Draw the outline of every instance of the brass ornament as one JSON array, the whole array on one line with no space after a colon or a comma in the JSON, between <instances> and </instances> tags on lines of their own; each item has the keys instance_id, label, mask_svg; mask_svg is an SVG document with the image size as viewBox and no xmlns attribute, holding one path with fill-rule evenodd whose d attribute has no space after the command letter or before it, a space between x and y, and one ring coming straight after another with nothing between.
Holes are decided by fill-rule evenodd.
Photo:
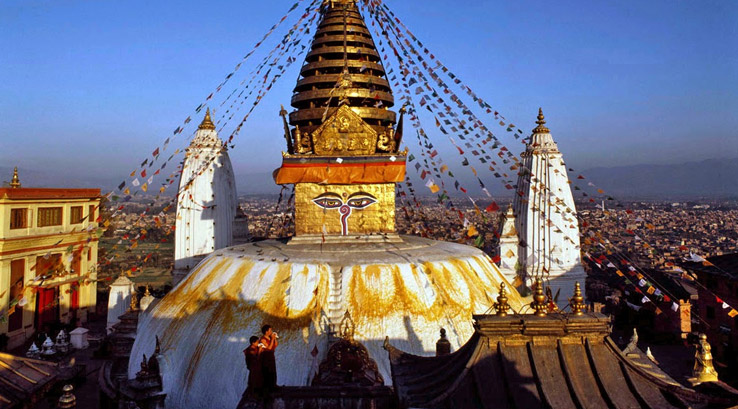
<instances>
[{"instance_id":1,"label":"brass ornament","mask_svg":"<svg viewBox=\"0 0 738 409\"><path fill-rule=\"evenodd\" d=\"M386 152L395 152L396 150L395 131L391 124L387 128L385 132L380 135L377 146L378 150Z\"/></svg>"},{"instance_id":2,"label":"brass ornament","mask_svg":"<svg viewBox=\"0 0 738 409\"><path fill-rule=\"evenodd\" d=\"M534 311L534 315L539 316L545 316L548 308L546 301L546 297L544 293L542 280L539 278L535 280L534 289L533 301L530 305Z\"/></svg>"},{"instance_id":3,"label":"brass ornament","mask_svg":"<svg viewBox=\"0 0 738 409\"><path fill-rule=\"evenodd\" d=\"M348 155L353 156L375 154L378 136L377 132L347 106L343 105L316 130L311 135L312 142L315 154L335 156Z\"/></svg>"},{"instance_id":4,"label":"brass ornament","mask_svg":"<svg viewBox=\"0 0 738 409\"><path fill-rule=\"evenodd\" d=\"M584 303L584 298L582 294L579 282L575 282L575 287L573 296L569 301L571 308L571 314L578 316L582 316L586 306Z\"/></svg>"},{"instance_id":5,"label":"brass ornament","mask_svg":"<svg viewBox=\"0 0 738 409\"><path fill-rule=\"evenodd\" d=\"M550 131L545 125L546 121L544 116L542 112L542 108L539 108L539 112L536 123L537 123L537 127L533 129L533 133L535 134L546 133L550 133Z\"/></svg>"},{"instance_id":6,"label":"brass ornament","mask_svg":"<svg viewBox=\"0 0 738 409\"><path fill-rule=\"evenodd\" d=\"M206 114L203 120L199 126L198 127L199 130L215 130L216 128L213 122L212 122L209 108L206 109Z\"/></svg>"},{"instance_id":7,"label":"brass ornament","mask_svg":"<svg viewBox=\"0 0 738 409\"><path fill-rule=\"evenodd\" d=\"M10 187L13 188L21 188L21 184L19 180L17 167L14 167L13 175L12 179L10 183Z\"/></svg>"},{"instance_id":8,"label":"brass ornament","mask_svg":"<svg viewBox=\"0 0 738 409\"><path fill-rule=\"evenodd\" d=\"M701 332L697 345L696 344L697 349L695 353L695 362L693 372L693 378L689 379L692 384L696 386L696 385L707 382L718 382L718 375L714 367L710 344L707 342L707 338L705 334Z\"/></svg>"},{"instance_id":9,"label":"brass ornament","mask_svg":"<svg viewBox=\"0 0 738 409\"><path fill-rule=\"evenodd\" d=\"M59 399L57 403L57 408L64 409L76 408L76 396L72 393L74 388L71 384L66 384L63 388L63 394Z\"/></svg>"},{"instance_id":10,"label":"brass ornament","mask_svg":"<svg viewBox=\"0 0 738 409\"><path fill-rule=\"evenodd\" d=\"M499 296L498 294L497 301L493 305L496 311L496 316L506 316L511 307L509 306L508 301L507 295L506 286L503 281L500 285Z\"/></svg>"}]
</instances>

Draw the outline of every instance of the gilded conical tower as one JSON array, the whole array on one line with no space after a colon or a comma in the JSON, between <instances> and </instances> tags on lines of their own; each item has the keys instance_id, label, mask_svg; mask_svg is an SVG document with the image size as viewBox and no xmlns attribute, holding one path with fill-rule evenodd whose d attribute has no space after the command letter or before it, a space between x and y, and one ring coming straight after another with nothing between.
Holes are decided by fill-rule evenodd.
<instances>
[{"instance_id":1,"label":"gilded conical tower","mask_svg":"<svg viewBox=\"0 0 738 409\"><path fill-rule=\"evenodd\" d=\"M401 141L401 129L395 130L395 113L389 110L395 103L378 52L354 0L337 0L324 2L320 24L292 96L292 106L297 109L289 115L289 125L283 109L287 150L276 178L278 184L295 184L295 218L297 242L318 238L322 241L340 236L361 236L366 239L397 240L394 224L395 206L395 183L403 180L405 173L405 152L397 152Z\"/></svg>"},{"instance_id":2,"label":"gilded conical tower","mask_svg":"<svg viewBox=\"0 0 738 409\"><path fill-rule=\"evenodd\" d=\"M395 103L378 51L354 1L334 1L325 3L323 7L323 16L309 52L302 68L291 102L296 111L289 115L290 125L297 127L304 133L312 133L323 121L328 113L332 113L340 104L346 104L366 122L381 135L387 127L395 123L395 113L389 110Z\"/></svg>"}]
</instances>

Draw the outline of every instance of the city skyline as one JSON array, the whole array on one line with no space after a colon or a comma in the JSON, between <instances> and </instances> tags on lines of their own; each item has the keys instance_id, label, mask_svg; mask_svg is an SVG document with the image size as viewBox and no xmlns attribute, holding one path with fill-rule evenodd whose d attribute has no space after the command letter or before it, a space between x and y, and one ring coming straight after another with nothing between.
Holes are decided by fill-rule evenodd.
<instances>
[{"instance_id":1,"label":"city skyline","mask_svg":"<svg viewBox=\"0 0 738 409\"><path fill-rule=\"evenodd\" d=\"M537 107L543 105L550 128L568 163L577 168L655 163L674 163L720 157L729 158L738 155L738 138L734 137L738 119L731 113L738 109L738 99L728 84L738 81L738 58L728 52L738 41L732 21L738 14L738 7L722 0L701 5L664 3L601 5L578 2L560 5L490 3L449 7L441 1L431 1L421 11L402 3L388 3L439 59L511 121L528 133L534 124ZM0 42L13 58L0 63L0 71L6 79L0 87L6 97L0 105L0 132L14 144L0 155L1 163L78 177L93 171L98 176L122 179L186 117L200 118L192 111L293 2L249 5L225 1L205 7L192 1L173 8L173 3L151 4L136 2L126 4L35 1L4 3L0 24L15 29ZM286 104L298 70L293 65L258 106L231 151L236 174L262 174L277 168L280 151L284 149L278 105ZM440 145L452 170L458 160L447 146ZM506 139L507 146L516 154L524 147ZM468 58L481 47L490 51Z\"/></svg>"}]
</instances>

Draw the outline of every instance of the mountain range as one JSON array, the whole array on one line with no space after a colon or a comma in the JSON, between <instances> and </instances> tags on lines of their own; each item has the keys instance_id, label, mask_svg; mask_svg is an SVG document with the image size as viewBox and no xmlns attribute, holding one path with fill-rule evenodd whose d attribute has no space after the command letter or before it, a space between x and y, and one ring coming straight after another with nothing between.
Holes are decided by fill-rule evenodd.
<instances>
[{"instance_id":1,"label":"mountain range","mask_svg":"<svg viewBox=\"0 0 738 409\"><path fill-rule=\"evenodd\" d=\"M588 169L581 172L587 179L575 181L577 185L582 186L591 181L611 195L625 199L646 199L695 198L699 197L712 198L738 197L738 158L724 158L664 165L646 164L611 167L597 167ZM103 176L99 173L82 177L69 172L51 171L21 168L19 172L21 181L25 187L61 187L100 188L104 191L109 191L118 185L121 179ZM273 184L271 171L236 175L239 194L270 194L279 192L279 187ZM12 167L0 166L0 182L5 183L9 181L12 175ZM502 188L490 189L494 195L509 195L509 191ZM460 181L470 186L476 185L476 180Z\"/></svg>"}]
</instances>

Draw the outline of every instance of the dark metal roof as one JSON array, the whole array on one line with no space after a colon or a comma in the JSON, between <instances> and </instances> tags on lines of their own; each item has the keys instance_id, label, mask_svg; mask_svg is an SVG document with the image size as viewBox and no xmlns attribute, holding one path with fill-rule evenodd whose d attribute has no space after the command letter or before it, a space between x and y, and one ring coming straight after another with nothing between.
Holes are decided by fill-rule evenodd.
<instances>
[{"instance_id":1,"label":"dark metal roof","mask_svg":"<svg viewBox=\"0 0 738 409\"><path fill-rule=\"evenodd\" d=\"M0 408L24 407L25 404L31 404L41 397L55 382L59 374L58 364L40 360L21 357L5 353L0 353Z\"/></svg>"},{"instance_id":2,"label":"dark metal roof","mask_svg":"<svg viewBox=\"0 0 738 409\"><path fill-rule=\"evenodd\" d=\"M438 357L422 357L408 354L388 345L394 386L402 408L485 408L641 408L728 407L738 404L738 394L729 393L711 397L678 384L656 366L638 356L631 358L625 356L609 337L611 319L601 314L589 313L579 317L561 314L551 314L543 317L529 316L475 316L476 332L465 345L452 354Z\"/></svg>"}]
</instances>

